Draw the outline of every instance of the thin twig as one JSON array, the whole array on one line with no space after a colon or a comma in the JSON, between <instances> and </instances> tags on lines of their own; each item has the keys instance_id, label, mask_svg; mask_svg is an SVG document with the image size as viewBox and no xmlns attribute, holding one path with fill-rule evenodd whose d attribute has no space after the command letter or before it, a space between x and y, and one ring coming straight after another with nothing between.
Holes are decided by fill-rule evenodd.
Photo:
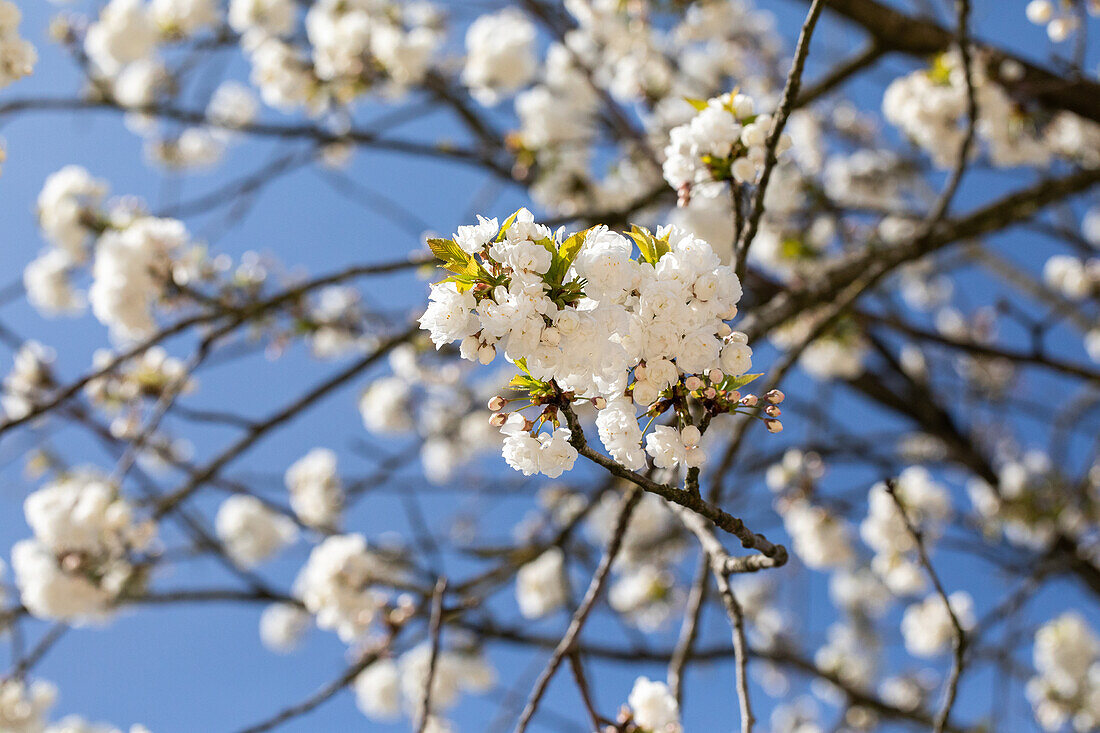
<instances>
[{"instance_id":1,"label":"thin twig","mask_svg":"<svg viewBox=\"0 0 1100 733\"><path fill-rule=\"evenodd\" d=\"M598 567L591 580L582 602L575 611L565 634L557 645L546 666L540 675L520 717L514 733L523 733L534 716L550 682L566 655L571 652L588 617L595 605L605 584L612 565L619 553L632 513L642 494L638 488L630 488L624 497L614 531Z\"/></svg>"}]
</instances>

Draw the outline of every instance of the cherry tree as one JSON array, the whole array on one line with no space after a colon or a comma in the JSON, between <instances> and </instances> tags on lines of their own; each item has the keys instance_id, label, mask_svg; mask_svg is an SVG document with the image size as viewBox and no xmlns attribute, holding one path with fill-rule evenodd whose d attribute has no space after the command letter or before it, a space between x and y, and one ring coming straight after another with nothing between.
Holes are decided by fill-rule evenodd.
<instances>
[{"instance_id":1,"label":"cherry tree","mask_svg":"<svg viewBox=\"0 0 1100 733\"><path fill-rule=\"evenodd\" d=\"M105 636L152 613L244 612L265 651L242 661L247 641L205 662L258 671L278 655L330 671L328 681L294 680L299 697L288 701L247 676L232 683L262 716L218 720L226 730L560 730L608 733L1047 730L1100 729L1100 110L1092 0L1022 2L839 0L589 0L443 3L391 0L112 0L47 9L0 0L0 189L33 197L33 213L0 198L5 223L38 239L7 249L22 271L0 294L0 338L11 353L0 396L6 515L0 598L0 638L12 657L0 679L0 733L104 733L207 729L206 717L141 720L109 674L94 683L122 719L105 725L70 710L46 669L53 661L91 676L100 662L68 646L79 635ZM139 150L144 162L136 189L33 140L34 125L87 126L86 153ZM340 263L315 268L293 222L335 201L346 207L318 236ZM291 202L263 208L292 179ZM141 697L175 696L150 684Z\"/></svg>"}]
</instances>

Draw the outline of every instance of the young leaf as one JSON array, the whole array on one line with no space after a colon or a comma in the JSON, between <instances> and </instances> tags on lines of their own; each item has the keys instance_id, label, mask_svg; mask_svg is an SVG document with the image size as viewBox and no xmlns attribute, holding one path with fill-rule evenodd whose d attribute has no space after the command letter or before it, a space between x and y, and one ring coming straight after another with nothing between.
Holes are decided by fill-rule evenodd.
<instances>
[{"instance_id":1,"label":"young leaf","mask_svg":"<svg viewBox=\"0 0 1100 733\"><path fill-rule=\"evenodd\" d=\"M517 219L518 215L522 209L516 211L506 219L500 228L497 235L494 239L495 242L499 242L503 240L507 231Z\"/></svg>"},{"instance_id":2,"label":"young leaf","mask_svg":"<svg viewBox=\"0 0 1100 733\"><path fill-rule=\"evenodd\" d=\"M724 379L720 386L721 389L727 391L737 390L756 380L764 374L757 373L755 374L746 374L738 376L729 376Z\"/></svg>"},{"instance_id":3,"label":"young leaf","mask_svg":"<svg viewBox=\"0 0 1100 733\"><path fill-rule=\"evenodd\" d=\"M464 263L470 260L470 256L465 253L461 248L450 239L434 238L428 238L427 243L432 253L439 259L445 263L453 263L457 262Z\"/></svg>"}]
</instances>

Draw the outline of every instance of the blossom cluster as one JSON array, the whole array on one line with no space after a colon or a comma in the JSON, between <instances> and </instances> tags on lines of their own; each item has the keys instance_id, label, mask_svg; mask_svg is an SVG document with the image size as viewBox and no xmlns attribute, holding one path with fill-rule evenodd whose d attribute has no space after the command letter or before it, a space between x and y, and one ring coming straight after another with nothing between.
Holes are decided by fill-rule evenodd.
<instances>
[{"instance_id":1,"label":"blossom cluster","mask_svg":"<svg viewBox=\"0 0 1100 733\"><path fill-rule=\"evenodd\" d=\"M0 729L6 733L122 733L120 729L110 725L90 723L78 716L71 715L53 723L48 723L48 715L57 698L57 690L51 683L39 680L29 684L18 677L0 681ZM133 725L128 733L149 733L148 729L140 725Z\"/></svg>"},{"instance_id":2,"label":"blossom cluster","mask_svg":"<svg viewBox=\"0 0 1100 733\"><path fill-rule=\"evenodd\" d=\"M1077 497L1066 490L1066 480L1052 464L1050 456L1038 450L1030 450L1019 454L1012 452L998 456L996 490L984 480L976 477L968 480L966 488L986 536L995 537L1002 535L1011 544L1036 550L1047 548L1060 537L1076 538L1087 544L1087 537L1100 517L1100 495L1095 488Z\"/></svg>"},{"instance_id":3,"label":"blossom cluster","mask_svg":"<svg viewBox=\"0 0 1100 733\"><path fill-rule=\"evenodd\" d=\"M1083 259L1069 255L1054 255L1047 260L1043 268L1043 279L1048 286L1065 297L1075 301L1079 301L1100 295L1100 256Z\"/></svg>"},{"instance_id":4,"label":"blossom cluster","mask_svg":"<svg viewBox=\"0 0 1100 733\"><path fill-rule=\"evenodd\" d=\"M1068 722L1077 733L1095 730L1100 724L1100 641L1083 617L1074 612L1067 612L1041 626L1035 633L1033 659L1037 674L1027 682L1026 693L1035 710L1036 718L1045 731L1060 731Z\"/></svg>"},{"instance_id":5,"label":"blossom cluster","mask_svg":"<svg viewBox=\"0 0 1100 733\"><path fill-rule=\"evenodd\" d=\"M429 240L433 251L453 274L431 287L430 302L420 322L438 348L459 341L461 356L488 365L499 350L522 371L510 384L530 405L543 409L536 422L518 412L499 412L511 401L499 396L490 401L494 422L505 435L503 454L511 466L527 474L540 472L554 477L571 467L577 454L569 427L561 427L560 410L572 410L573 401L594 403L601 440L614 458L633 470L644 466L647 452L659 467L700 466L706 456L699 447L702 430L694 424L685 402L689 395L704 405L708 416L759 406L770 430L779 431L781 393L771 393L763 400L736 392L746 381L752 353L745 336L725 323L736 315L742 287L730 267L722 264L708 243L675 228L659 229L656 235L636 227L626 236L599 226L567 237L540 224L524 208L499 227L495 219L460 228L454 238ZM652 419L675 407L678 426L660 425L643 441L635 404ZM550 432L538 438L542 427L550 425Z\"/></svg>"},{"instance_id":6,"label":"blossom cluster","mask_svg":"<svg viewBox=\"0 0 1100 733\"><path fill-rule=\"evenodd\" d=\"M1025 13L1028 20L1035 25L1044 26L1049 39L1053 42L1058 43L1066 40L1079 28L1080 19L1075 10L1064 2L1054 2L1050 0L1032 0L1026 6ZM1093 16L1100 15L1100 3L1095 0L1088 0L1082 4L1089 14Z\"/></svg>"},{"instance_id":7,"label":"blossom cluster","mask_svg":"<svg viewBox=\"0 0 1100 733\"><path fill-rule=\"evenodd\" d=\"M920 532L924 542L929 545L935 542L942 532L944 523L951 517L950 499L946 489L932 478L929 472L921 466L912 466L901 472L895 481L893 497L882 483L877 484L868 492L869 510L860 527L860 534L864 541L876 553L871 563L874 570L894 593L907 594L917 592L925 587L924 573L915 554L916 542L907 527L907 520ZM904 508L904 515L898 506L898 501Z\"/></svg>"},{"instance_id":8,"label":"blossom cluster","mask_svg":"<svg viewBox=\"0 0 1100 733\"><path fill-rule=\"evenodd\" d=\"M144 581L140 553L148 550L156 532L153 522L137 520L133 506L121 496L107 477L92 469L77 469L64 474L26 498L24 507L26 519L35 537L16 543L12 550L12 566L23 604L35 616L79 624L108 618L116 600L126 592L136 590Z\"/></svg>"},{"instance_id":9,"label":"blossom cluster","mask_svg":"<svg viewBox=\"0 0 1100 733\"><path fill-rule=\"evenodd\" d=\"M970 71L979 116L975 128L976 140L983 145L991 163L999 167L1048 164L1054 156L1090 162L1096 154L1090 147L1100 133L1100 126L1068 113L1059 113L1047 124L1021 110L995 78L990 78L985 57L976 52ZM938 167L947 169L955 165L966 131L967 88L965 69L957 50L940 55L930 68L920 69L893 81L884 93L882 107L886 119L929 155ZM1003 79L1011 80L1019 75L1019 69L1010 62L1003 62L998 72Z\"/></svg>"},{"instance_id":10,"label":"blossom cluster","mask_svg":"<svg viewBox=\"0 0 1100 733\"><path fill-rule=\"evenodd\" d=\"M680 721L679 706L666 684L659 681L653 681L645 677L638 677L635 682L628 698L629 710L632 722L645 731L656 733L682 733L683 729Z\"/></svg>"},{"instance_id":11,"label":"blossom cluster","mask_svg":"<svg viewBox=\"0 0 1100 733\"><path fill-rule=\"evenodd\" d=\"M371 433L389 438L415 432L421 438L420 459L426 478L433 483L444 483L480 453L500 448L501 436L484 418L484 406L488 400L505 388L512 375L505 368L483 378L467 373L460 362L436 358L430 347L419 344L403 344L391 351L388 360L392 374L376 379L361 393L358 404L364 425Z\"/></svg>"},{"instance_id":12,"label":"blossom cluster","mask_svg":"<svg viewBox=\"0 0 1100 733\"><path fill-rule=\"evenodd\" d=\"M686 202L694 192L711 198L725 192L722 184L731 180L739 184L754 183L764 166L767 152L766 143L773 123L770 115L755 113L753 100L744 94L729 93L704 101L693 102L699 111L692 121L671 129L669 145L665 148L664 179L680 193L681 201ZM778 139L775 153L783 153L792 145L790 136L784 133Z\"/></svg>"},{"instance_id":13,"label":"blossom cluster","mask_svg":"<svg viewBox=\"0 0 1100 733\"><path fill-rule=\"evenodd\" d=\"M418 716L429 674L432 653L431 644L423 643L405 652L397 659L384 658L372 663L356 677L353 686L359 708L371 720L388 722L399 719L402 713L415 720ZM489 691L496 681L495 671L477 649L458 647L438 649L431 679L431 708L427 725L427 730L452 731L452 726L440 715L457 703L460 693L480 694Z\"/></svg>"},{"instance_id":14,"label":"blossom cluster","mask_svg":"<svg viewBox=\"0 0 1100 733\"><path fill-rule=\"evenodd\" d=\"M33 45L18 35L18 29L21 19L21 13L18 7L8 0L0 0L0 89L30 74L37 60L37 54Z\"/></svg>"},{"instance_id":15,"label":"blossom cluster","mask_svg":"<svg viewBox=\"0 0 1100 733\"><path fill-rule=\"evenodd\" d=\"M93 281L87 297L95 316L110 329L112 336L120 340L133 340L147 336L155 329L154 306L176 273L176 262L186 258L193 248L185 226L177 220L147 216L132 202L121 202L109 209L102 208L108 187L78 166L67 166L47 178L38 199L38 218L43 235L51 245L23 274L29 300L47 315L78 313L82 307L85 295L74 290L69 277L76 268L88 262L90 250L95 252L91 268Z\"/></svg>"}]
</instances>

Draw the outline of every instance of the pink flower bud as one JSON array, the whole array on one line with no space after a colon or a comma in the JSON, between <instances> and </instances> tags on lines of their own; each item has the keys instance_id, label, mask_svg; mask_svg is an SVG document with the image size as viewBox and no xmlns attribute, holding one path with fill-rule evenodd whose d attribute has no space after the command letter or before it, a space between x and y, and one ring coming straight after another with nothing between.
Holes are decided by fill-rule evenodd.
<instances>
[{"instance_id":1,"label":"pink flower bud","mask_svg":"<svg viewBox=\"0 0 1100 733\"><path fill-rule=\"evenodd\" d=\"M596 397L592 402L594 407L599 410L606 408L607 403L605 398L601 397Z\"/></svg>"},{"instance_id":2,"label":"pink flower bud","mask_svg":"<svg viewBox=\"0 0 1100 733\"><path fill-rule=\"evenodd\" d=\"M488 409L495 412L501 411L506 406L507 402L503 396L497 395L488 400Z\"/></svg>"},{"instance_id":3,"label":"pink flower bud","mask_svg":"<svg viewBox=\"0 0 1100 733\"><path fill-rule=\"evenodd\" d=\"M768 405L764 410L766 415L773 418L781 416L781 409L774 405Z\"/></svg>"},{"instance_id":4,"label":"pink flower bud","mask_svg":"<svg viewBox=\"0 0 1100 733\"><path fill-rule=\"evenodd\" d=\"M768 431L772 433L778 433L783 430L783 426L780 420L770 418L765 420L765 425Z\"/></svg>"},{"instance_id":5,"label":"pink flower bud","mask_svg":"<svg viewBox=\"0 0 1100 733\"><path fill-rule=\"evenodd\" d=\"M490 417L489 422L491 426L499 428L499 427L503 426L507 419L507 414L502 412L497 412Z\"/></svg>"},{"instance_id":6,"label":"pink flower bud","mask_svg":"<svg viewBox=\"0 0 1100 733\"><path fill-rule=\"evenodd\" d=\"M696 391L702 389L704 385L703 381L698 377L693 375L687 378L685 385L689 391Z\"/></svg>"},{"instance_id":7,"label":"pink flower bud","mask_svg":"<svg viewBox=\"0 0 1100 733\"><path fill-rule=\"evenodd\" d=\"M773 404L779 404L783 402L785 398L785 394L781 391L777 389L772 389L764 395L766 399Z\"/></svg>"},{"instance_id":8,"label":"pink flower bud","mask_svg":"<svg viewBox=\"0 0 1100 733\"><path fill-rule=\"evenodd\" d=\"M758 403L758 398L753 394L749 394L741 398L740 402L743 406L750 407L755 407Z\"/></svg>"}]
</instances>

